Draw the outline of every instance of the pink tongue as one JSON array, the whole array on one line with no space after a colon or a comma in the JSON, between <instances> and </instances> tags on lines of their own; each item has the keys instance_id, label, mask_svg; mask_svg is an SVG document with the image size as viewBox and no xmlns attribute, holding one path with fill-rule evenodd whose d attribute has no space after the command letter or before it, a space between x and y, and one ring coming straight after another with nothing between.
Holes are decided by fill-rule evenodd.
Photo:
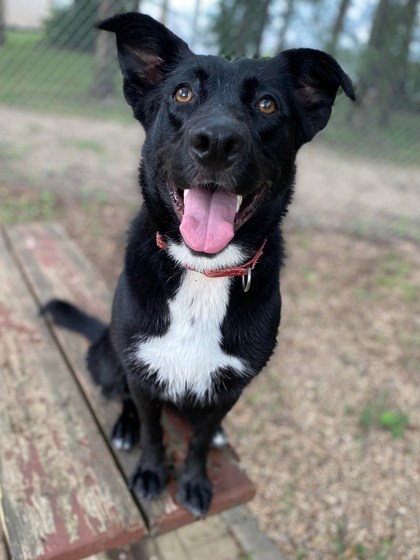
<instances>
[{"instance_id":1,"label":"pink tongue","mask_svg":"<svg viewBox=\"0 0 420 560\"><path fill-rule=\"evenodd\" d=\"M184 213L180 227L180 231L186 244L193 250L208 253L216 253L222 250L234 236L234 220L236 212L236 207L237 199L236 195L222 192L216 192L212 193L201 189L191 189L184 201Z\"/></svg>"}]
</instances>

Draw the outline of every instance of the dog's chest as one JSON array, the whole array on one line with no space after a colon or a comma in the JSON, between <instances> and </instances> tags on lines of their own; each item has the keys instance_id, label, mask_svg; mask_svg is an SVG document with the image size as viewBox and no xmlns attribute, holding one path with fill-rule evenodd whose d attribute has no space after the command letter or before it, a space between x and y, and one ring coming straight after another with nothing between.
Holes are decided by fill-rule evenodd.
<instances>
[{"instance_id":1,"label":"dog's chest","mask_svg":"<svg viewBox=\"0 0 420 560\"><path fill-rule=\"evenodd\" d=\"M175 296L169 303L170 317L170 325L168 330L162 337L153 337L139 343L135 356L148 370L150 374L157 374L157 379L165 388L165 397L177 401L188 393L199 400L209 397L212 392L212 379L217 370L229 367L239 374L245 372L245 364L238 357L226 354L221 347L222 338L221 327L227 311L231 278L208 278L198 272L187 271Z\"/></svg>"}]
</instances>

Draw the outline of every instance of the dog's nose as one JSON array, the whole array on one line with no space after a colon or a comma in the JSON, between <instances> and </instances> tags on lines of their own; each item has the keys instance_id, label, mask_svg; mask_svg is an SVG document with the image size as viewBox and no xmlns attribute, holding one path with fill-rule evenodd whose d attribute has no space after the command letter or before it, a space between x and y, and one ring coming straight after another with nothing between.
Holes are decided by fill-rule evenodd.
<instances>
[{"instance_id":1,"label":"dog's nose","mask_svg":"<svg viewBox=\"0 0 420 560\"><path fill-rule=\"evenodd\" d=\"M190 150L193 156L201 163L208 165L215 165L229 167L239 159L246 149L246 141L243 135L234 128L232 124L227 123L221 123L209 124L191 129L189 135Z\"/></svg>"}]
</instances>

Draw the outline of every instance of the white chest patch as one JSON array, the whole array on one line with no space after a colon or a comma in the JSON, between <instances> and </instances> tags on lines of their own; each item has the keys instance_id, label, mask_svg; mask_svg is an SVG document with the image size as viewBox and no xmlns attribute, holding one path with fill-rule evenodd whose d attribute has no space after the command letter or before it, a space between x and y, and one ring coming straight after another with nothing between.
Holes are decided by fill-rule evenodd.
<instances>
[{"instance_id":1,"label":"white chest patch","mask_svg":"<svg viewBox=\"0 0 420 560\"><path fill-rule=\"evenodd\" d=\"M246 375L246 364L237 357L225 353L221 347L221 326L227 310L230 285L232 281L231 277L215 278L207 278L203 274L193 271L187 271L176 295L169 303L170 315L170 327L163 337L154 337L139 343L136 352L136 358L149 368L151 373L157 373L157 380L166 385L166 397L175 401L184 396L187 392L192 394L201 401L212 394L212 373L219 369L228 367L234 369L236 373Z\"/></svg>"}]
</instances>

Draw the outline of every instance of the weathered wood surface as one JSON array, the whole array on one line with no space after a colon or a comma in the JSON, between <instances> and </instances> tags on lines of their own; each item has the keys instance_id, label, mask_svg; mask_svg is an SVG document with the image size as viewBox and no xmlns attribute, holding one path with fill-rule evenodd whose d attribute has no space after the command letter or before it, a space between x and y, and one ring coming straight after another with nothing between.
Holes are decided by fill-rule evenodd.
<instances>
[{"instance_id":1,"label":"weathered wood surface","mask_svg":"<svg viewBox=\"0 0 420 560\"><path fill-rule=\"evenodd\" d=\"M4 539L4 535L3 535L1 523L0 524L0 560L8 560L8 556ZM0 516L0 522L1 520L1 514Z\"/></svg>"},{"instance_id":2,"label":"weathered wood surface","mask_svg":"<svg viewBox=\"0 0 420 560\"><path fill-rule=\"evenodd\" d=\"M107 320L111 303L111 293L98 273L59 226L53 225L32 224L15 226L8 229L8 234L16 256L39 301L42 305L54 296L73 302L90 314ZM187 524L194 520L191 514L177 504L175 497L176 491L176 477L186 449L187 429L177 420L177 430L166 416L164 422L168 452L173 463L173 478L160 497L151 502L142 502L141 507L145 514L152 534L160 534ZM212 451L209 460L209 475L214 485L215 493L211 508L210 515L253 499L255 488L244 472L239 468L237 460L230 449ZM85 366L85 351L88 345L80 336L65 330L52 326L53 331L87 398L105 434L110 433L119 411L119 405L105 400L91 382ZM127 477L131 474L139 455L139 449L129 453L114 451L117 460Z\"/></svg>"},{"instance_id":3,"label":"weathered wood surface","mask_svg":"<svg viewBox=\"0 0 420 560\"><path fill-rule=\"evenodd\" d=\"M38 315L38 309L3 239L0 234L0 471L1 503L5 536L13 560L77 559L137 540L145 533L144 523L82 394L43 320Z\"/></svg>"}]
</instances>

